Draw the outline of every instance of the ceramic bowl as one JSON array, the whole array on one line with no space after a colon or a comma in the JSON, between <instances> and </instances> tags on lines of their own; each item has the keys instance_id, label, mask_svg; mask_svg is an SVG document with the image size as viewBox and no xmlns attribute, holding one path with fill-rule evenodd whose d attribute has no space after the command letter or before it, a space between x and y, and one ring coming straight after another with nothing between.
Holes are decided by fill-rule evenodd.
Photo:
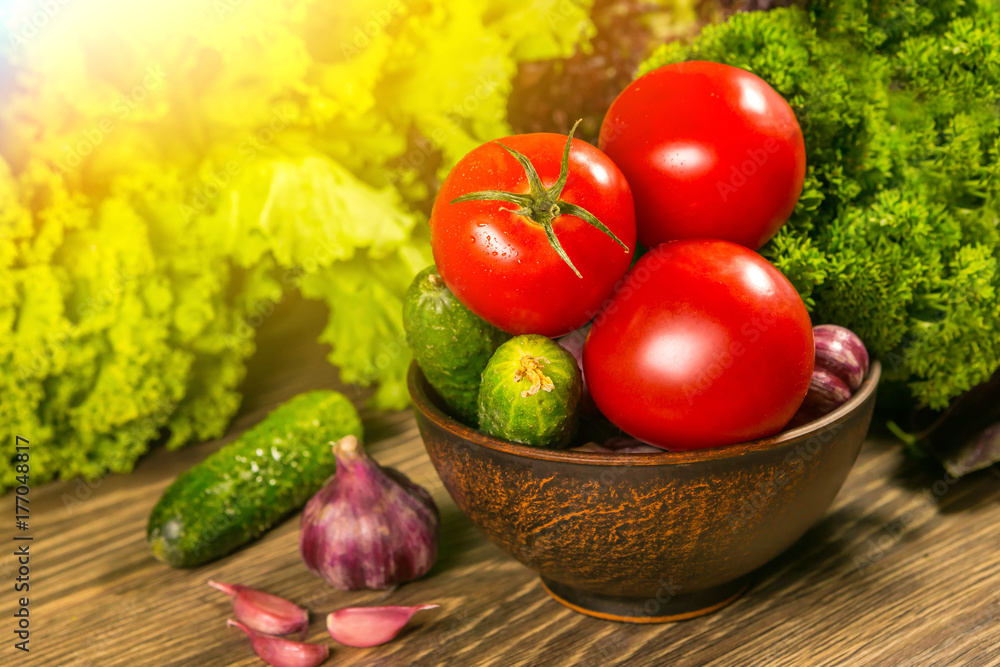
<instances>
[{"instance_id":1,"label":"ceramic bowl","mask_svg":"<svg viewBox=\"0 0 1000 667\"><path fill-rule=\"evenodd\" d=\"M738 597L747 586L753 572L788 548L822 517L843 484L867 435L881 366L874 361L862 386L845 405L817 420L768 438L713 449L643 454L609 454L532 448L486 435L451 418L415 363L410 368L408 380L418 425L431 460L456 505L490 539L510 555L538 573L548 594L578 612L611 620L647 623L680 620L716 611Z\"/></svg>"}]
</instances>

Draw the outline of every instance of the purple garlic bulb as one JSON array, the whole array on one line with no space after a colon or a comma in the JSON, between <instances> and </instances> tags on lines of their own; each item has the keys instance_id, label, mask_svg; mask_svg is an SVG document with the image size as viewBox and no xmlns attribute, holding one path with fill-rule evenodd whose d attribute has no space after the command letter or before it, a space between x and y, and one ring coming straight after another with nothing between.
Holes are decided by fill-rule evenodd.
<instances>
[{"instance_id":1,"label":"purple garlic bulb","mask_svg":"<svg viewBox=\"0 0 1000 667\"><path fill-rule=\"evenodd\" d=\"M838 325L826 324L817 326L813 329L815 345L815 367L824 369L837 377L853 392L861 385L869 367L869 355L861 339L850 330Z\"/></svg>"},{"instance_id":2,"label":"purple garlic bulb","mask_svg":"<svg viewBox=\"0 0 1000 667\"><path fill-rule=\"evenodd\" d=\"M799 409L787 426L794 428L810 422L834 410L847 402L862 383L869 367L869 355L861 339L850 330L837 325L827 324L813 327L815 347L815 364L808 391Z\"/></svg>"},{"instance_id":3,"label":"purple garlic bulb","mask_svg":"<svg viewBox=\"0 0 1000 667\"><path fill-rule=\"evenodd\" d=\"M824 368L816 367L811 377L808 391L800 409L817 417L832 411L849 400L852 394L851 389L837 376Z\"/></svg>"},{"instance_id":4,"label":"purple garlic bulb","mask_svg":"<svg viewBox=\"0 0 1000 667\"><path fill-rule=\"evenodd\" d=\"M348 436L333 445L337 468L336 472L307 504L302 515L300 537L300 554L307 568L336 588L343 590L384 589L423 576L436 560L439 528L439 512L430 495L399 472L381 467L369 458L356 437Z\"/></svg>"}]
</instances>

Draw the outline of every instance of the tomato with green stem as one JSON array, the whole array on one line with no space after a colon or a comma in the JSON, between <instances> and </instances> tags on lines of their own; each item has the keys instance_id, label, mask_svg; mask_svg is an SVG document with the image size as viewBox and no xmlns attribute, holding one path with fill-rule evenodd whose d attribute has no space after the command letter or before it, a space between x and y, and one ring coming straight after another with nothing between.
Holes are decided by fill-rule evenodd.
<instances>
[{"instance_id":1,"label":"tomato with green stem","mask_svg":"<svg viewBox=\"0 0 1000 667\"><path fill-rule=\"evenodd\" d=\"M544 133L517 135L484 144L470 152L451 170L438 193L430 219L433 255L441 277L460 301L476 314L507 333L558 336L571 332L592 318L632 263L636 236L634 207L630 187L618 167L599 149L573 137L576 125L568 136Z\"/></svg>"}]
</instances>

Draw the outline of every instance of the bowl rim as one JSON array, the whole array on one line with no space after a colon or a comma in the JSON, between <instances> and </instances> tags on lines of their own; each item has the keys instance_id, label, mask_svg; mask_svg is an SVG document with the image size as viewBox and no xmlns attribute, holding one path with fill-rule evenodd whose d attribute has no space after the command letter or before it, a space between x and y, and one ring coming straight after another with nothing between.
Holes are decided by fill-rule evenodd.
<instances>
[{"instance_id":1,"label":"bowl rim","mask_svg":"<svg viewBox=\"0 0 1000 667\"><path fill-rule=\"evenodd\" d=\"M466 440L488 449L532 459L586 465L622 466L627 465L675 465L742 456L750 453L780 448L793 442L806 440L842 423L852 416L873 394L880 380L881 366L878 360L873 360L862 384L849 400L833 411L815 420L776 435L724 446L711 448L651 453L630 453L612 454L539 448L520 444L487 435L450 417L434 404L425 390L429 384L415 360L410 363L407 379L408 388L415 408L438 426L453 433Z\"/></svg>"}]
</instances>

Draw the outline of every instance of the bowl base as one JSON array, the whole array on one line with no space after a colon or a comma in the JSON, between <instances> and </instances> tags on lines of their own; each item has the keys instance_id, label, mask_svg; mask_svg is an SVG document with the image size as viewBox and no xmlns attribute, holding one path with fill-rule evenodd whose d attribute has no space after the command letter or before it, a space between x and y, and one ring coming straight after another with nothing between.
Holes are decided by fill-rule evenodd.
<instances>
[{"instance_id":1,"label":"bowl base","mask_svg":"<svg viewBox=\"0 0 1000 667\"><path fill-rule=\"evenodd\" d=\"M726 606L741 596L749 587L749 577L743 577L719 586L687 594L681 593L672 594L664 589L648 597L628 597L612 596L580 590L540 576L543 588L554 599L574 611L605 620L633 623L665 623L685 620L712 613Z\"/></svg>"}]
</instances>

